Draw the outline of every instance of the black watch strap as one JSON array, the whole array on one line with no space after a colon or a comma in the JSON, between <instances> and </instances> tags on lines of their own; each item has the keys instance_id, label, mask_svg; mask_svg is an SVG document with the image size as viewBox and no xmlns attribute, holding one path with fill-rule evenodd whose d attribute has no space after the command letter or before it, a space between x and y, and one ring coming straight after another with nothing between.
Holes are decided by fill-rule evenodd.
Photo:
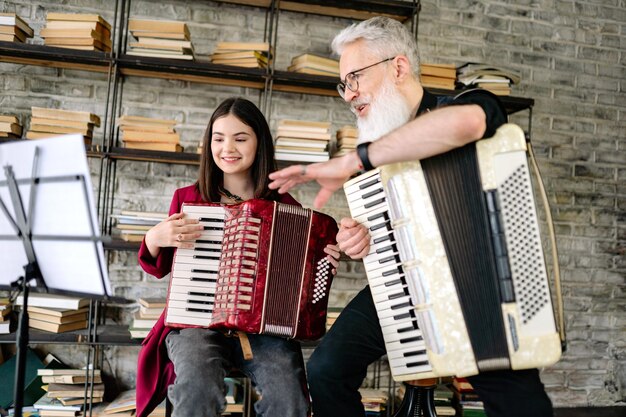
<instances>
[{"instance_id":1,"label":"black watch strap","mask_svg":"<svg viewBox=\"0 0 626 417\"><path fill-rule=\"evenodd\" d=\"M363 166L364 171L369 171L373 169L374 169L374 167L371 163L369 159L368 152L368 148L371 143L372 142L364 142L357 145L356 151L357 149L357 154Z\"/></svg>"}]
</instances>

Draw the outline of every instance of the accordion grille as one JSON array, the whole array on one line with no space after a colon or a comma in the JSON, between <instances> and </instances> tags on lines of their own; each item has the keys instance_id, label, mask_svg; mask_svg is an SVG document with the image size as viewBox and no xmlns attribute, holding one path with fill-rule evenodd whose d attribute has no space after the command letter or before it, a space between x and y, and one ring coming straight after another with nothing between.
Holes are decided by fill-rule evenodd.
<instances>
[{"instance_id":1,"label":"accordion grille","mask_svg":"<svg viewBox=\"0 0 626 417\"><path fill-rule=\"evenodd\" d=\"M537 225L529 173L526 166L522 165L516 169L513 173L502 185L500 189L500 196L504 222L507 230L509 258L514 280L515 290L519 303L522 318L524 325L536 315L549 301L550 297L547 278L545 280L545 271L542 261L543 255L539 233Z\"/></svg>"}]
</instances>

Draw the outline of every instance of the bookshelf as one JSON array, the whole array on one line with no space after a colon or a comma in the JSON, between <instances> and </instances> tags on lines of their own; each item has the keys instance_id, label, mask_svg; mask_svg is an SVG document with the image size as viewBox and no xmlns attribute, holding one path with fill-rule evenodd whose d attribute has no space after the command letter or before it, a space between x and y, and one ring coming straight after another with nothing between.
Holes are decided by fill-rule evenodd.
<instances>
[{"instance_id":1,"label":"bookshelf","mask_svg":"<svg viewBox=\"0 0 626 417\"><path fill-rule=\"evenodd\" d=\"M259 107L268 115L267 106L272 104L272 92L338 97L335 77L304 74L278 70L272 67L265 69L232 67L200 61L182 61L173 59L133 56L126 54L128 20L130 16L131 0L117 0L109 5L114 12L112 38L114 45L112 53L83 51L40 45L0 42L0 62L85 71L107 75L106 112L102 118L104 134L103 143L88 148L88 156L99 160L103 167L98 180L101 184L97 201L103 233L110 234L110 218L115 198L115 179L117 174L117 161L127 161L187 165L199 165L200 156L194 152L178 153L129 149L121 147L114 121L121 113L125 79L129 77L153 78L249 88L260 92ZM421 5L419 1L375 0L294 0L277 2L273 0L220 0L216 2L241 6L242 10L257 14L259 8L266 14L265 37L272 45L276 44L278 22L282 11L338 18L363 20L378 15L385 15L412 25L413 32L417 37L417 23ZM31 330L30 339L31 344L76 344L92 347L109 345L138 346L141 340L131 338L127 326L101 325L97 321L87 330L56 334ZM534 99L504 96L501 99L509 115L529 110L529 126ZM106 251L138 251L139 244L110 238L105 244ZM0 335L0 343L15 343L15 334ZM434 93L451 95L459 92L444 90L428 89ZM279 167L288 166L290 162L279 162ZM278 45L276 54L281 53Z\"/></svg>"}]
</instances>

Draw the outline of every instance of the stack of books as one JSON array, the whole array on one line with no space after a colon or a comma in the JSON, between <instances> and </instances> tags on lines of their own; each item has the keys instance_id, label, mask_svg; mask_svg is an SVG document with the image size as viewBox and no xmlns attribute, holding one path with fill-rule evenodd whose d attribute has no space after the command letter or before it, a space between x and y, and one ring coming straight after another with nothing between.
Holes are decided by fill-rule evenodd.
<instances>
[{"instance_id":1,"label":"stack of books","mask_svg":"<svg viewBox=\"0 0 626 417\"><path fill-rule=\"evenodd\" d=\"M464 88L469 87L479 87L487 90L497 95L507 96L511 94L511 84L518 84L521 80L521 75L517 72L485 64L468 63L456 69L459 84Z\"/></svg>"},{"instance_id":2,"label":"stack of books","mask_svg":"<svg viewBox=\"0 0 626 417\"><path fill-rule=\"evenodd\" d=\"M211 62L215 64L226 65L250 68L266 68L270 63L271 55L269 43L263 42L254 42L250 43L244 42L219 42L211 57Z\"/></svg>"},{"instance_id":3,"label":"stack of books","mask_svg":"<svg viewBox=\"0 0 626 417\"><path fill-rule=\"evenodd\" d=\"M21 138L22 132L22 127L19 122L16 116L10 115L0 115L0 138L14 139Z\"/></svg>"},{"instance_id":4,"label":"stack of books","mask_svg":"<svg viewBox=\"0 0 626 417\"><path fill-rule=\"evenodd\" d=\"M342 309L341 308L333 307L328 307L327 311L326 322L326 331L328 331L334 323L340 314Z\"/></svg>"},{"instance_id":5,"label":"stack of books","mask_svg":"<svg viewBox=\"0 0 626 417\"><path fill-rule=\"evenodd\" d=\"M110 415L113 417L129 417L134 416L134 411L136 408L136 393L134 389L121 392L110 404L105 407L103 411L103 415Z\"/></svg>"},{"instance_id":6,"label":"stack of books","mask_svg":"<svg viewBox=\"0 0 626 417\"><path fill-rule=\"evenodd\" d=\"M25 43L27 38L33 38L34 33L33 29L22 19L14 13L0 13L0 41Z\"/></svg>"},{"instance_id":7,"label":"stack of books","mask_svg":"<svg viewBox=\"0 0 626 417\"><path fill-rule=\"evenodd\" d=\"M9 334L11 330L11 317L10 313L12 312L12 306L10 303L8 298L0 298L0 334Z\"/></svg>"},{"instance_id":8,"label":"stack of books","mask_svg":"<svg viewBox=\"0 0 626 417\"><path fill-rule=\"evenodd\" d=\"M87 327L88 310L89 300L81 298L69 297L51 294L39 293L30 293L28 300L29 327L47 331L55 333L59 333L74 330L83 329ZM23 299L21 295L16 298L15 305L18 306L23 305Z\"/></svg>"},{"instance_id":9,"label":"stack of books","mask_svg":"<svg viewBox=\"0 0 626 417\"><path fill-rule=\"evenodd\" d=\"M421 83L424 87L431 88L435 88L449 90L454 90L456 82L456 68L454 64L442 64L422 63L420 66L420 75Z\"/></svg>"},{"instance_id":10,"label":"stack of books","mask_svg":"<svg viewBox=\"0 0 626 417\"><path fill-rule=\"evenodd\" d=\"M72 111L55 109L32 107L32 115L30 129L26 134L26 139L36 139L47 138L67 134L82 134L86 145L91 145L94 126L100 127L100 118L93 113L80 111Z\"/></svg>"},{"instance_id":11,"label":"stack of books","mask_svg":"<svg viewBox=\"0 0 626 417\"><path fill-rule=\"evenodd\" d=\"M119 233L120 238L128 242L141 242L147 231L167 217L166 213L147 212L124 210L117 214L112 214L111 217L115 219L117 222L115 227Z\"/></svg>"},{"instance_id":12,"label":"stack of books","mask_svg":"<svg viewBox=\"0 0 626 417\"><path fill-rule=\"evenodd\" d=\"M337 148L332 157L339 157L344 155L356 149L358 137L358 128L351 126L347 125L342 127L336 132Z\"/></svg>"},{"instance_id":13,"label":"stack of books","mask_svg":"<svg viewBox=\"0 0 626 417\"><path fill-rule=\"evenodd\" d=\"M132 324L129 329L132 338L144 338L156 323L164 310L166 303L166 299L145 298L141 298L138 300L140 307L139 311L135 315Z\"/></svg>"},{"instance_id":14,"label":"stack of books","mask_svg":"<svg viewBox=\"0 0 626 417\"><path fill-rule=\"evenodd\" d=\"M129 30L131 34L136 40L136 42L129 42L129 49L126 53L130 55L187 60L194 60L193 47L190 38L190 33L185 22L153 20L129 19Z\"/></svg>"},{"instance_id":15,"label":"stack of books","mask_svg":"<svg viewBox=\"0 0 626 417\"><path fill-rule=\"evenodd\" d=\"M450 388L452 391L452 405L456 408L457 416L464 417L485 417L484 405L469 382L466 378L455 377Z\"/></svg>"},{"instance_id":16,"label":"stack of books","mask_svg":"<svg viewBox=\"0 0 626 417\"><path fill-rule=\"evenodd\" d=\"M45 397L39 400L35 403L35 407L40 409L40 416L58 417L65 416L73 416L80 415L80 411L83 403L101 403L104 395L104 385L102 382L100 370L94 370L93 379L91 375L92 370L76 369L38 369L38 375L42 377L42 381L45 385L42 387L46 392ZM85 385L87 382L87 387L85 392Z\"/></svg>"},{"instance_id":17,"label":"stack of books","mask_svg":"<svg viewBox=\"0 0 626 417\"><path fill-rule=\"evenodd\" d=\"M121 138L126 148L136 149L177 152L182 152L183 148L180 144L180 136L175 130L176 121L172 120L123 115L117 120L117 124L122 133Z\"/></svg>"},{"instance_id":18,"label":"stack of books","mask_svg":"<svg viewBox=\"0 0 626 417\"><path fill-rule=\"evenodd\" d=\"M335 77L339 77L339 62L333 59L310 54L302 54L292 58L291 65L287 68L288 71L302 73L327 76Z\"/></svg>"},{"instance_id":19,"label":"stack of books","mask_svg":"<svg viewBox=\"0 0 626 417\"><path fill-rule=\"evenodd\" d=\"M330 130L330 123L326 122L320 122L293 120L279 120L275 143L275 156L276 160L306 162L314 162L327 161L329 158L329 144L331 137Z\"/></svg>"},{"instance_id":20,"label":"stack of books","mask_svg":"<svg viewBox=\"0 0 626 417\"><path fill-rule=\"evenodd\" d=\"M364 406L365 411L365 415L369 417L376 417L385 415L386 406L388 401L388 393L383 390L363 388L359 388L359 392L361 395L361 401Z\"/></svg>"},{"instance_id":21,"label":"stack of books","mask_svg":"<svg viewBox=\"0 0 626 417\"><path fill-rule=\"evenodd\" d=\"M56 13L48 12L47 19L45 28L41 29L40 35L44 40L45 45L66 48L94 51L110 52L112 48L111 37L111 25L99 15L95 14L84 14Z\"/></svg>"}]
</instances>

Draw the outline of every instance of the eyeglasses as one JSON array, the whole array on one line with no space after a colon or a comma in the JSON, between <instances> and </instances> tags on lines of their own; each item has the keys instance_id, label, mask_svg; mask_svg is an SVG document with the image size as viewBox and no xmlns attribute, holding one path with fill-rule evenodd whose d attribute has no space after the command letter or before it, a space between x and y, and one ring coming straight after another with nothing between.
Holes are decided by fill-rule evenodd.
<instances>
[{"instance_id":1,"label":"eyeglasses","mask_svg":"<svg viewBox=\"0 0 626 417\"><path fill-rule=\"evenodd\" d=\"M358 82L358 73L377 65L394 59L395 57L388 58L365 67L351 72L347 74L343 82L339 82L336 87L338 92L342 98L345 98L345 93L346 87L353 92L357 92L359 87Z\"/></svg>"}]
</instances>

